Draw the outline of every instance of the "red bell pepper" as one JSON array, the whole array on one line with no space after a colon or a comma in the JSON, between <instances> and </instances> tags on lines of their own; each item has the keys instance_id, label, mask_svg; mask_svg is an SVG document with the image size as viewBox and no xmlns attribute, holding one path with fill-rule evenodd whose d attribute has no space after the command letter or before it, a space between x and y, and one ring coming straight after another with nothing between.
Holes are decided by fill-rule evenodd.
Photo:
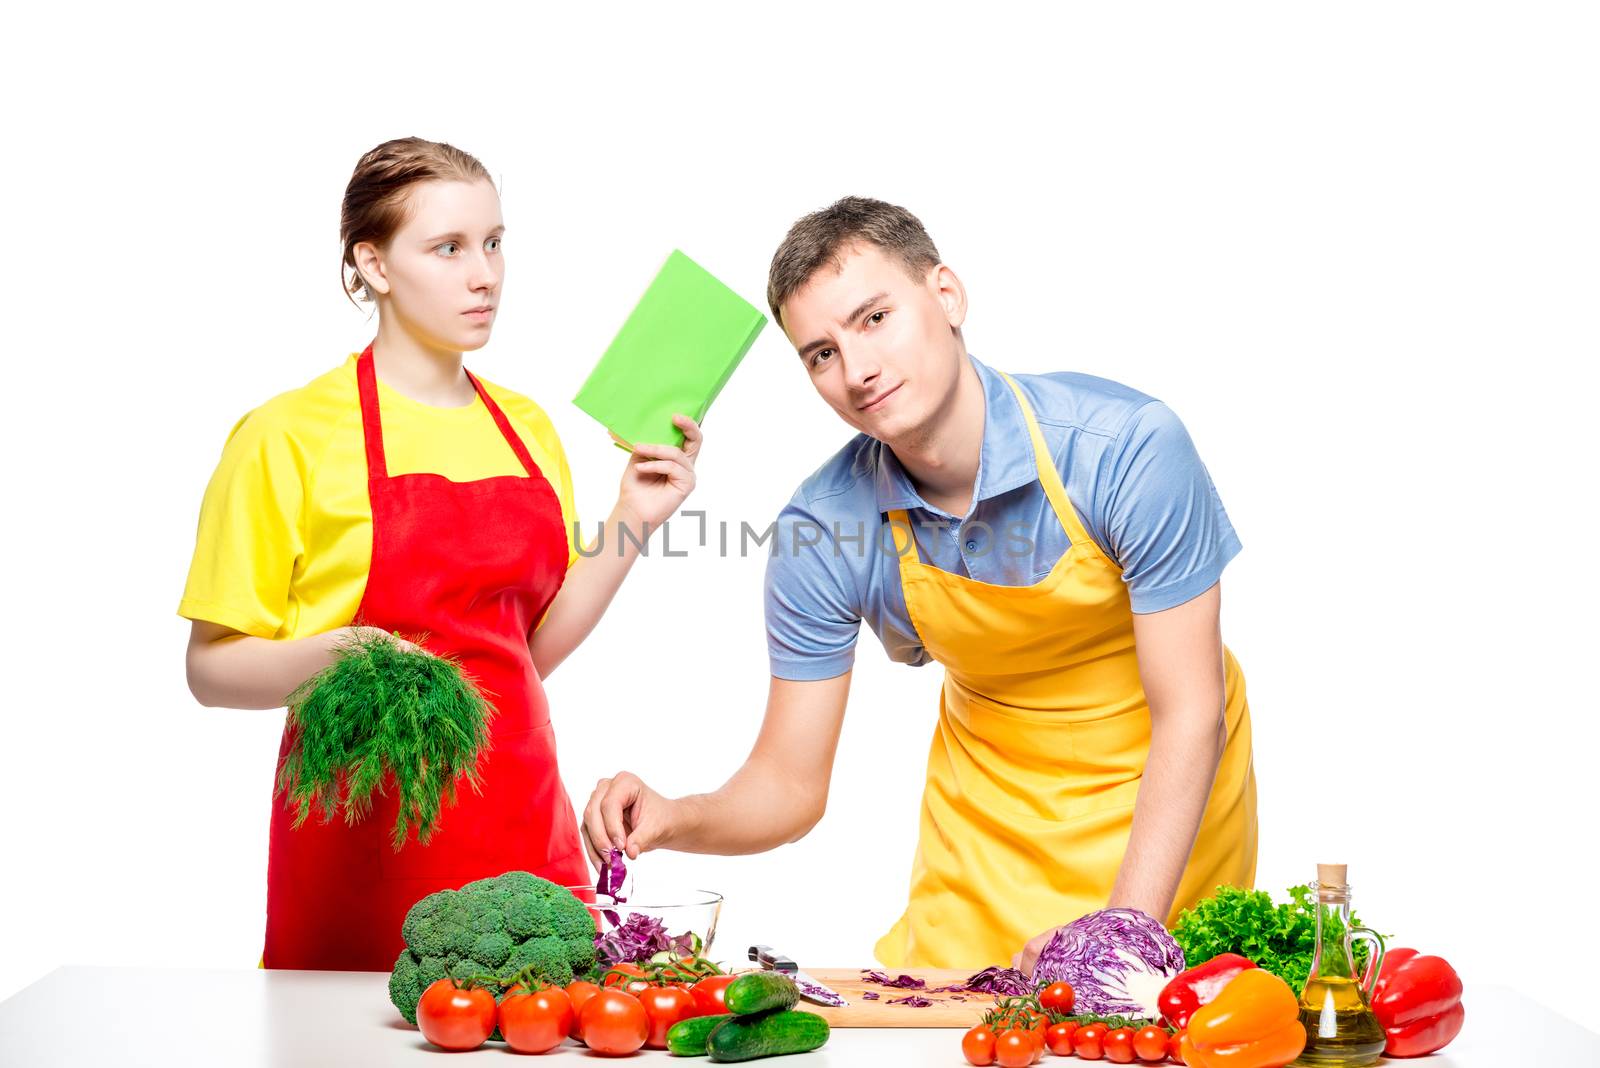
<instances>
[{"instance_id":1,"label":"red bell pepper","mask_svg":"<svg viewBox=\"0 0 1600 1068\"><path fill-rule=\"evenodd\" d=\"M1194 1012L1212 1001L1224 987L1242 971L1257 967L1254 963L1239 954L1224 953L1202 964L1184 971L1172 979L1160 992L1158 1004L1164 1020L1169 1026L1179 1029L1185 1028Z\"/></svg>"},{"instance_id":2,"label":"red bell pepper","mask_svg":"<svg viewBox=\"0 0 1600 1068\"><path fill-rule=\"evenodd\" d=\"M1396 1057L1422 1056L1439 1050L1455 1038L1462 1028L1465 1008L1459 1003L1464 987L1452 967L1441 957L1420 955L1416 949L1396 948L1386 953L1375 988L1372 1007L1387 1036L1386 1055Z\"/></svg>"}]
</instances>

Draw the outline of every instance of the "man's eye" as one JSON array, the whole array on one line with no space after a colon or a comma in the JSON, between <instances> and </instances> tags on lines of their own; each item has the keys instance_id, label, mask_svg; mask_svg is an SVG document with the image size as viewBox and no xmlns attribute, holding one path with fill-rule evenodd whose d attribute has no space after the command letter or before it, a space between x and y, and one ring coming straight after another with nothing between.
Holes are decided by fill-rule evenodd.
<instances>
[{"instance_id":1,"label":"man's eye","mask_svg":"<svg viewBox=\"0 0 1600 1068\"><path fill-rule=\"evenodd\" d=\"M491 251L499 249L502 238L494 237L496 238L490 238L486 244L490 247Z\"/></svg>"},{"instance_id":2,"label":"man's eye","mask_svg":"<svg viewBox=\"0 0 1600 1068\"><path fill-rule=\"evenodd\" d=\"M875 324L881 322L883 318L888 313L885 311L880 311L872 313L868 318L868 321Z\"/></svg>"},{"instance_id":3,"label":"man's eye","mask_svg":"<svg viewBox=\"0 0 1600 1068\"><path fill-rule=\"evenodd\" d=\"M820 350L812 356L812 365L815 366L824 360L832 351L831 349Z\"/></svg>"}]
</instances>

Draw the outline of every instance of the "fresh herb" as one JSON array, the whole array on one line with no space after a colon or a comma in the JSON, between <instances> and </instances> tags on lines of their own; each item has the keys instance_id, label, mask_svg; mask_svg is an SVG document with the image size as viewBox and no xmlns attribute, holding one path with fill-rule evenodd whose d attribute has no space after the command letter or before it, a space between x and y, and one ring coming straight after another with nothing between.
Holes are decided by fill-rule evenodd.
<instances>
[{"instance_id":1,"label":"fresh herb","mask_svg":"<svg viewBox=\"0 0 1600 1068\"><path fill-rule=\"evenodd\" d=\"M299 807L293 825L301 827L315 806L325 824L339 811L351 826L371 813L373 791L386 792L384 782L391 776L400 800L391 841L398 852L412 830L425 844L438 823L442 803L455 801L458 777L477 790L480 780L476 767L480 753L488 747L490 707L453 659L403 649L386 633L346 641L337 650L332 664L303 683L287 700L292 743L278 772L275 795L285 794Z\"/></svg>"},{"instance_id":2,"label":"fresh herb","mask_svg":"<svg viewBox=\"0 0 1600 1068\"><path fill-rule=\"evenodd\" d=\"M1224 886L1183 912L1172 932L1188 961L1201 963L1228 951L1242 955L1299 991L1309 975L1316 946L1316 905L1310 887L1303 885L1289 888L1290 903L1274 903L1269 893ZM1332 925L1326 937L1342 938L1342 925L1336 913L1325 909L1324 919ZM1367 952L1364 942L1355 947L1355 966L1358 972L1364 965ZM1359 918L1352 915L1353 923L1360 924Z\"/></svg>"}]
</instances>

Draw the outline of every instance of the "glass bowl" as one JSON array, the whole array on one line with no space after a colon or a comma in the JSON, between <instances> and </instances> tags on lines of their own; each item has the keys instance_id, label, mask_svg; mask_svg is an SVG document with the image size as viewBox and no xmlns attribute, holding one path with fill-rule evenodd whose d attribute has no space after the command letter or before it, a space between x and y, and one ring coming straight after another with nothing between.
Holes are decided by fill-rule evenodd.
<instances>
[{"instance_id":1,"label":"glass bowl","mask_svg":"<svg viewBox=\"0 0 1600 1068\"><path fill-rule=\"evenodd\" d=\"M689 934L699 942L689 947L698 955L709 958L723 901L722 895L707 890L692 890L655 895L619 902L609 896L596 894L593 886L566 887L588 907L596 922L598 932L602 937L637 914L660 921L667 937L675 939Z\"/></svg>"}]
</instances>

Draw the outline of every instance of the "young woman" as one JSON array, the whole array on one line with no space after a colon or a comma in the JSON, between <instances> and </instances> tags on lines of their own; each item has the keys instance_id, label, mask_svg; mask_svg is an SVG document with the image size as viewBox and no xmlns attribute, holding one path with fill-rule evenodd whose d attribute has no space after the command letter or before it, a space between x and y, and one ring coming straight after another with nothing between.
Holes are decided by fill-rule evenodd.
<instances>
[{"instance_id":1,"label":"young woman","mask_svg":"<svg viewBox=\"0 0 1600 1068\"><path fill-rule=\"evenodd\" d=\"M481 762L482 793L462 790L426 846L413 840L397 853L387 843L397 801L380 798L371 815L354 827L311 819L295 830L287 798L276 801L271 820L264 967L387 970L403 947L400 926L409 905L435 890L521 868L566 885L587 881L575 816L558 773L556 748L541 682L593 628L633 563L642 535L676 511L692 488L701 434L693 419L676 417L685 446L636 445L602 537L619 551L577 554L570 472L554 427L535 402L466 372L461 355L486 345L503 293L503 228L498 192L478 159L448 145L410 138L380 144L361 158L345 192L341 226L348 291L378 306L375 340L339 367L249 412L233 429L204 497L194 556L179 614L194 621L186 659L190 690L207 707L276 708L352 637L389 632L430 652L458 657L495 705L490 749Z\"/></svg>"}]
</instances>

